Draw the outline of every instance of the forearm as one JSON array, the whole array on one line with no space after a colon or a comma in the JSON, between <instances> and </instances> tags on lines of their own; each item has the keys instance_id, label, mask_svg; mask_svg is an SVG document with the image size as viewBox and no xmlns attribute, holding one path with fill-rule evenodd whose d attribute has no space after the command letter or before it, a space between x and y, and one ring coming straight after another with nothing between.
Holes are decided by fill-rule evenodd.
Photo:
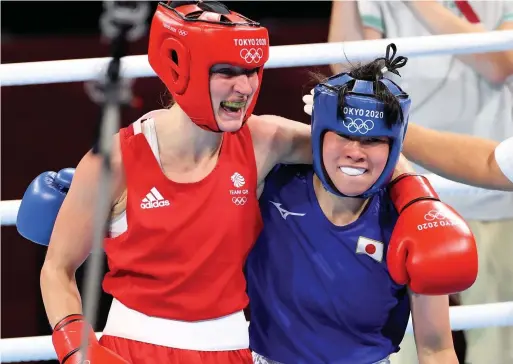
<instances>
[{"instance_id":1,"label":"forearm","mask_svg":"<svg viewBox=\"0 0 513 364\"><path fill-rule=\"evenodd\" d=\"M405 140L403 154L411 161L443 177L468 184L487 188L502 189L500 184L497 184L493 176L500 172L493 169L494 161L494 151L497 144L496 142L471 136L433 130L410 123Z\"/></svg>"},{"instance_id":2,"label":"forearm","mask_svg":"<svg viewBox=\"0 0 513 364\"><path fill-rule=\"evenodd\" d=\"M417 17L430 31L433 35L468 33L483 33L488 31L483 25L470 23L465 19L459 17L444 7L444 4L434 1L409 1L405 2ZM470 66L476 71L491 82L496 83L502 83L513 70L513 51L504 51L502 52L487 52L478 54L458 55L458 58Z\"/></svg>"},{"instance_id":3,"label":"forearm","mask_svg":"<svg viewBox=\"0 0 513 364\"><path fill-rule=\"evenodd\" d=\"M57 269L46 263L41 270L40 281L42 296L45 308L49 322L52 328L63 318L71 314L82 314L81 298L79 293L74 274L68 274L65 270Z\"/></svg>"},{"instance_id":4,"label":"forearm","mask_svg":"<svg viewBox=\"0 0 513 364\"><path fill-rule=\"evenodd\" d=\"M418 354L419 364L458 364L458 360L455 351L453 347L448 348L435 352L431 352L429 351L423 352L422 349L418 350Z\"/></svg>"},{"instance_id":5,"label":"forearm","mask_svg":"<svg viewBox=\"0 0 513 364\"><path fill-rule=\"evenodd\" d=\"M363 26L358 8L358 1L333 1L328 38L328 42L339 42L364 40ZM343 71L344 65L341 63L329 65L334 73L339 73Z\"/></svg>"}]
</instances>

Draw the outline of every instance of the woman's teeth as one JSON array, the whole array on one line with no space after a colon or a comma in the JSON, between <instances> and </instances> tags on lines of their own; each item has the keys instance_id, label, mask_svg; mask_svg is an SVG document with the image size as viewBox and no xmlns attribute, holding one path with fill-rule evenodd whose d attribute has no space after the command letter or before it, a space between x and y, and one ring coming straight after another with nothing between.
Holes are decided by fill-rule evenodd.
<instances>
[{"instance_id":1,"label":"woman's teeth","mask_svg":"<svg viewBox=\"0 0 513 364\"><path fill-rule=\"evenodd\" d=\"M348 175L351 176L359 176L366 172L366 169L362 168L344 167L340 167L340 169L343 173Z\"/></svg>"},{"instance_id":2,"label":"woman's teeth","mask_svg":"<svg viewBox=\"0 0 513 364\"><path fill-rule=\"evenodd\" d=\"M245 107L246 103L245 101L233 102L227 101L223 101L222 103L221 101L221 106L225 111L230 112L237 112L243 108Z\"/></svg>"}]
</instances>

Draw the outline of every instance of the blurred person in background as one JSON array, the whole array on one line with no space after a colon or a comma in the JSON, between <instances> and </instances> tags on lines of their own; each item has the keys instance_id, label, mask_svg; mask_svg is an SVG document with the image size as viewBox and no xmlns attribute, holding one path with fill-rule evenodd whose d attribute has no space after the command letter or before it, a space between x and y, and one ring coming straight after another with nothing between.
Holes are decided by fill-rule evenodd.
<instances>
[{"instance_id":1,"label":"blurred person in background","mask_svg":"<svg viewBox=\"0 0 513 364\"><path fill-rule=\"evenodd\" d=\"M410 68L403 73L401 78L390 76L397 82L408 89L412 98L416 101L411 110L411 121L436 130L476 136L499 142L513 135L512 106L512 95L507 85L513 72L513 50L509 51L452 56L452 55L410 58ZM337 1L333 2L328 41L333 42L480 32L513 29L513 2L505 1L411 1L374 1L360 0L355 2ZM508 260L513 246L513 193L497 192L496 194L457 196L441 195L442 199L454 207L468 222L476 237L479 250L479 276L474 286L461 294L462 304L478 304L513 300L513 293L508 284L513 274L513 268ZM507 364L513 363L513 353L510 349L513 338L513 328L486 328L466 332L468 351L465 359L472 364L488 363L491 357L495 363ZM412 335L403 340L401 352L391 361L395 363L417 363ZM345 65L332 65L333 74L344 70ZM417 172L426 172L417 166Z\"/></svg>"},{"instance_id":2,"label":"blurred person in background","mask_svg":"<svg viewBox=\"0 0 513 364\"><path fill-rule=\"evenodd\" d=\"M459 134L448 132L442 132L410 123L405 140L403 152L410 160L430 170L443 177L470 185L494 190L513 191L513 136L499 143L494 141L468 135ZM451 154L451 158L446 157Z\"/></svg>"}]
</instances>

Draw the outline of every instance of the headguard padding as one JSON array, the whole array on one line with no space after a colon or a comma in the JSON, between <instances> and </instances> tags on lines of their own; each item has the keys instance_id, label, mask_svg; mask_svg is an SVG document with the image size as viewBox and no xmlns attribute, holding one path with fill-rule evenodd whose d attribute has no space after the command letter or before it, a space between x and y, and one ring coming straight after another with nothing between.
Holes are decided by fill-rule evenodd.
<instances>
[{"instance_id":1,"label":"headguard padding","mask_svg":"<svg viewBox=\"0 0 513 364\"><path fill-rule=\"evenodd\" d=\"M194 123L207 130L220 131L216 121L211 99L209 82L211 67L217 64L227 64L247 69L258 68L259 85L245 114L244 121L251 115L257 101L263 74L263 67L269 56L269 39L267 30L259 24L235 12L229 10L220 3L215 3L216 7L222 7L223 11L212 13L213 6L208 3L197 2L192 4L180 5L173 7L165 3L159 3L152 21L149 40L148 56L150 65L169 90L173 98Z\"/></svg>"},{"instance_id":2,"label":"headguard padding","mask_svg":"<svg viewBox=\"0 0 513 364\"><path fill-rule=\"evenodd\" d=\"M386 78L382 78L377 81L368 81L355 79L346 73L330 77L325 83L317 85L314 90L314 100L311 123L312 131L313 165L316 174L326 189L337 196L347 196L337 190L327 173L323 164L322 149L324 135L328 130L343 136L352 137L390 137L390 149L387 163L382 173L375 183L366 191L357 197L366 198L376 193L387 185L391 178L395 167L400 155L407 127L411 99L394 82ZM374 96L374 89L376 82L382 83L398 100L403 116L403 123L399 119L389 127L385 119L385 105ZM346 92L343 110L339 110L339 93L341 86L345 85L354 80L354 86Z\"/></svg>"}]
</instances>

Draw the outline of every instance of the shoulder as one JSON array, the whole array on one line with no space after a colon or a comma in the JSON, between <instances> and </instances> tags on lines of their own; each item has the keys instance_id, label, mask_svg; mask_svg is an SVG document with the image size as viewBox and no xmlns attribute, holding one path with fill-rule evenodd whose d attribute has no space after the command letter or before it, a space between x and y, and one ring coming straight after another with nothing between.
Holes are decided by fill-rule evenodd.
<instances>
[{"instance_id":1,"label":"shoulder","mask_svg":"<svg viewBox=\"0 0 513 364\"><path fill-rule=\"evenodd\" d=\"M292 122L288 119L277 115L257 115L253 114L247 119L247 124L249 125L251 130L260 131L268 130L272 129L276 129L280 123Z\"/></svg>"},{"instance_id":2,"label":"shoulder","mask_svg":"<svg viewBox=\"0 0 513 364\"><path fill-rule=\"evenodd\" d=\"M103 161L101 155L95 153L93 149L90 149L81 159L77 166L74 174L72 187L75 195L77 190L82 191L87 195L95 189L90 186L95 186L98 182L99 175L101 172ZM118 132L112 138L112 144L110 156L110 161L112 177L112 182L117 189L117 185L122 184L124 169L121 149L120 144L120 137Z\"/></svg>"},{"instance_id":3,"label":"shoulder","mask_svg":"<svg viewBox=\"0 0 513 364\"><path fill-rule=\"evenodd\" d=\"M312 176L313 170L311 165L298 165L278 164L269 172L265 179L263 190L259 198L260 199L280 198L283 203L286 200L289 204L293 201L299 203L302 201L307 194L308 184L308 178Z\"/></svg>"},{"instance_id":4,"label":"shoulder","mask_svg":"<svg viewBox=\"0 0 513 364\"><path fill-rule=\"evenodd\" d=\"M254 139L257 142L264 142L272 144L274 142L280 140L281 134L285 132L293 126L301 125L299 126L303 128L305 124L276 115L251 115L248 120L247 123Z\"/></svg>"},{"instance_id":5,"label":"shoulder","mask_svg":"<svg viewBox=\"0 0 513 364\"><path fill-rule=\"evenodd\" d=\"M301 181L306 183L309 174L312 170L312 165L293 164L295 165L282 164L278 164L273 168L267 176L265 181L266 185L271 185L277 187L284 186L290 183L295 180Z\"/></svg>"},{"instance_id":6,"label":"shoulder","mask_svg":"<svg viewBox=\"0 0 513 364\"><path fill-rule=\"evenodd\" d=\"M277 124L273 122L274 118L279 118L271 115L252 115L247 119L247 124L251 134L253 141L255 145L271 145L276 134L278 130Z\"/></svg>"},{"instance_id":7,"label":"shoulder","mask_svg":"<svg viewBox=\"0 0 513 364\"><path fill-rule=\"evenodd\" d=\"M122 128L121 131L117 133L112 136L111 145L110 156L111 168L116 169L122 162L121 138L120 133L122 133ZM98 168L98 166L101 162L101 156L95 152L96 144L83 156L77 166L79 168L86 170L92 168Z\"/></svg>"}]
</instances>

